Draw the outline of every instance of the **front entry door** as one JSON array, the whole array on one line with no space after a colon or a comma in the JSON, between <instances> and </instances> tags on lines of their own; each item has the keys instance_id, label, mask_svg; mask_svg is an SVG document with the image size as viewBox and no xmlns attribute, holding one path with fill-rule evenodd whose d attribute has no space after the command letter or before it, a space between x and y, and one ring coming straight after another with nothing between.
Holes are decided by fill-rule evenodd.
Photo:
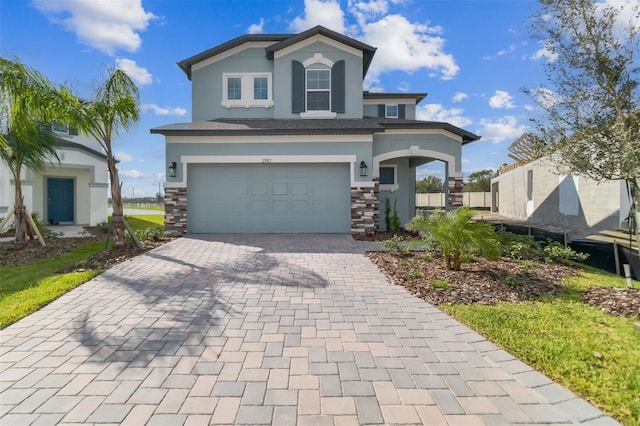
<instances>
[{"instance_id":1,"label":"front entry door","mask_svg":"<svg viewBox=\"0 0 640 426\"><path fill-rule=\"evenodd\" d=\"M74 222L74 180L65 178L47 178L47 220L49 224L55 224L63 222Z\"/></svg>"}]
</instances>

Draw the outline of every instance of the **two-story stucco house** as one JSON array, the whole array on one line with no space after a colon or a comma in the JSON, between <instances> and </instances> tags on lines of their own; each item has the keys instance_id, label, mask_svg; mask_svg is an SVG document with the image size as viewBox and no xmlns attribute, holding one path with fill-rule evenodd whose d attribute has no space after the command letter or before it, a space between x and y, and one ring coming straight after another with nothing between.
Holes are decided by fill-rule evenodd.
<instances>
[{"instance_id":1,"label":"two-story stucco house","mask_svg":"<svg viewBox=\"0 0 640 426\"><path fill-rule=\"evenodd\" d=\"M66 124L53 124L52 130L58 138L57 152L60 162L54 160L41 174L28 169L22 171L22 190L25 204L29 211L38 213L41 220L49 224L61 224L94 225L107 220L107 194L108 186L106 157L97 141L91 138L80 135ZM10 173L4 164L0 162L0 221L14 206L15 186Z\"/></svg>"},{"instance_id":2,"label":"two-story stucco house","mask_svg":"<svg viewBox=\"0 0 640 426\"><path fill-rule=\"evenodd\" d=\"M390 198L403 224L414 216L416 167L437 160L446 163L449 207L462 205L461 147L480 137L450 124L415 120L416 105L427 95L423 93L370 93L362 90L364 78L375 54L376 48L319 26L298 34L244 35L177 63L192 82L192 121L153 128L150 132L165 135L168 169L165 224L167 234L240 232L245 233L370 233L384 226L384 200Z\"/></svg>"}]
</instances>

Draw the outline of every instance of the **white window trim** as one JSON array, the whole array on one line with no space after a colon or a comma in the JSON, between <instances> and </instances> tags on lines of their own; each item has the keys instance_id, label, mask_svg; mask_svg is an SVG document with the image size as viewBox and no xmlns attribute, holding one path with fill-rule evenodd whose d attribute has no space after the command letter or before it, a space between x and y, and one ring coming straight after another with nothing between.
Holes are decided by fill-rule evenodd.
<instances>
[{"instance_id":1,"label":"white window trim","mask_svg":"<svg viewBox=\"0 0 640 426\"><path fill-rule=\"evenodd\" d=\"M395 164L382 164L381 163L380 168L393 168L394 172L393 171L394 177L394 184L380 184L379 186L379 190L395 192L399 189L399 186L397 176L397 165Z\"/></svg>"},{"instance_id":2,"label":"white window trim","mask_svg":"<svg viewBox=\"0 0 640 426\"><path fill-rule=\"evenodd\" d=\"M269 108L274 106L273 98L272 73L264 72L266 73L223 73L222 90L223 95L221 105L226 108L238 107L243 108L260 107ZM267 82L268 98L265 100L257 100L253 98L254 94L254 77L267 77ZM241 78L241 99L237 100L228 100L228 78Z\"/></svg>"},{"instance_id":3,"label":"white window trim","mask_svg":"<svg viewBox=\"0 0 640 426\"><path fill-rule=\"evenodd\" d=\"M385 118L398 118L399 116L399 105L397 104L385 104ZM388 108L395 106L396 108L396 114L395 116L391 115L388 114Z\"/></svg>"}]
</instances>

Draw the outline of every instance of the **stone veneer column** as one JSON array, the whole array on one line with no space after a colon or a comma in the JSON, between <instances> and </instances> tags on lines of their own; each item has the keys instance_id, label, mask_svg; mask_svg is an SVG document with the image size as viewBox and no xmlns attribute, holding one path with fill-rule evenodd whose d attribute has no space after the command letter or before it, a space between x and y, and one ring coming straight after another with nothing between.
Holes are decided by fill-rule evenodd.
<instances>
[{"instance_id":1,"label":"stone veneer column","mask_svg":"<svg viewBox=\"0 0 640 426\"><path fill-rule=\"evenodd\" d=\"M448 180L447 209L451 209L461 207L463 206L463 195L462 191L463 187L463 177L449 177Z\"/></svg>"},{"instance_id":2,"label":"stone veneer column","mask_svg":"<svg viewBox=\"0 0 640 426\"><path fill-rule=\"evenodd\" d=\"M378 180L374 179L374 187L363 187L359 186L351 187L351 234L363 234L370 235L374 233L378 228L379 200L379 187Z\"/></svg>"},{"instance_id":3,"label":"stone veneer column","mask_svg":"<svg viewBox=\"0 0 640 426\"><path fill-rule=\"evenodd\" d=\"M187 188L165 188L165 235L169 237L180 237L187 233Z\"/></svg>"}]
</instances>

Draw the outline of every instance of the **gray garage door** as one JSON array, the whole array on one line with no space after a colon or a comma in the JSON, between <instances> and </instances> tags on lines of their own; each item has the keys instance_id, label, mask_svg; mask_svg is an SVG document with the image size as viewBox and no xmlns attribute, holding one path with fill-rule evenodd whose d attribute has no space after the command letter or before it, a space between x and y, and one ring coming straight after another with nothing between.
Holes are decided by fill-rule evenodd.
<instances>
[{"instance_id":1,"label":"gray garage door","mask_svg":"<svg viewBox=\"0 0 640 426\"><path fill-rule=\"evenodd\" d=\"M350 178L347 164L193 164L188 167L187 205L188 231L194 233L348 233L350 229Z\"/></svg>"}]
</instances>

